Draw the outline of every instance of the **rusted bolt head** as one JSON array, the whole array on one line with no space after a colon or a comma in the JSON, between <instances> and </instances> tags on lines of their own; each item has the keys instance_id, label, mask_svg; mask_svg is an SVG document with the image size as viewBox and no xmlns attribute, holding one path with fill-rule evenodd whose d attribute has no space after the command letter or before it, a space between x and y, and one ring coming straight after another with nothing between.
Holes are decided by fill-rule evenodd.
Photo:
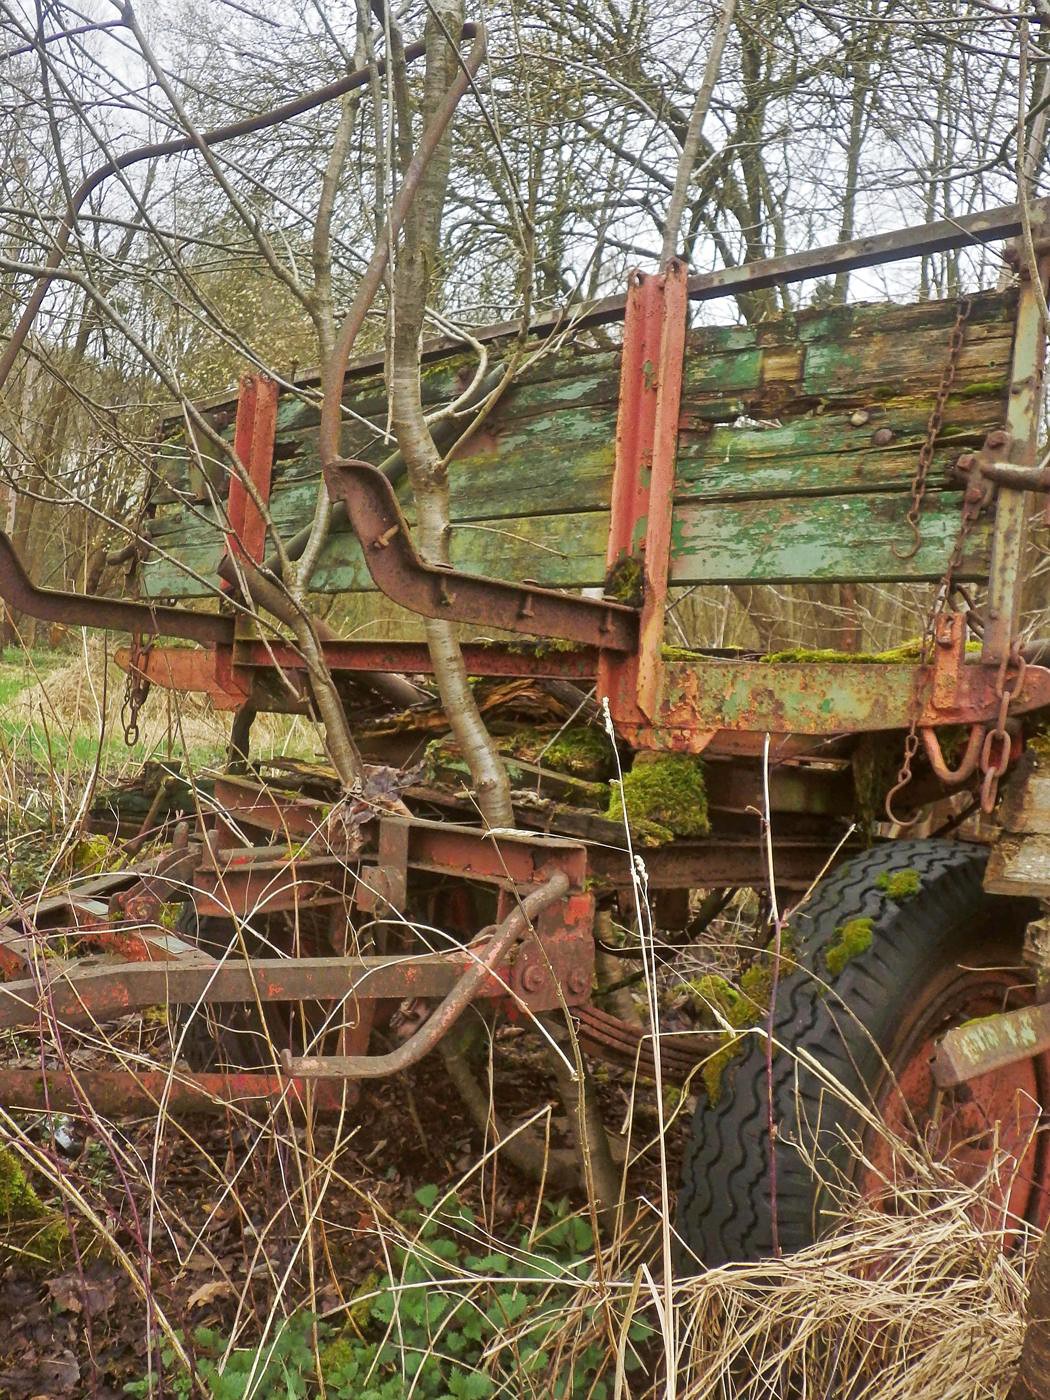
<instances>
[{"instance_id":1,"label":"rusted bolt head","mask_svg":"<svg viewBox=\"0 0 1050 1400\"><path fill-rule=\"evenodd\" d=\"M955 462L955 468L960 471L964 472L968 472L972 470L976 463L976 455L972 453L962 453Z\"/></svg>"},{"instance_id":2,"label":"rusted bolt head","mask_svg":"<svg viewBox=\"0 0 1050 1400\"><path fill-rule=\"evenodd\" d=\"M874 446L881 447L890 444L893 440L895 436L893 429L884 427L876 430L872 435L871 440Z\"/></svg>"},{"instance_id":3,"label":"rusted bolt head","mask_svg":"<svg viewBox=\"0 0 1050 1400\"><path fill-rule=\"evenodd\" d=\"M992 431L986 436L985 443L986 447L991 448L1000 448L1006 445L1008 439L1005 431L998 429Z\"/></svg>"},{"instance_id":4,"label":"rusted bolt head","mask_svg":"<svg viewBox=\"0 0 1050 1400\"><path fill-rule=\"evenodd\" d=\"M582 995L588 990L589 983L589 979L585 971L581 969L574 969L569 973L567 981L569 989L573 994Z\"/></svg>"},{"instance_id":5,"label":"rusted bolt head","mask_svg":"<svg viewBox=\"0 0 1050 1400\"><path fill-rule=\"evenodd\" d=\"M849 420L852 426L857 427L863 426L870 420L870 414L868 410L864 409L857 409L851 415Z\"/></svg>"},{"instance_id":6,"label":"rusted bolt head","mask_svg":"<svg viewBox=\"0 0 1050 1400\"><path fill-rule=\"evenodd\" d=\"M521 986L524 991L532 993L538 992L544 986L545 976L544 970L538 963L531 963L524 968L521 977Z\"/></svg>"}]
</instances>

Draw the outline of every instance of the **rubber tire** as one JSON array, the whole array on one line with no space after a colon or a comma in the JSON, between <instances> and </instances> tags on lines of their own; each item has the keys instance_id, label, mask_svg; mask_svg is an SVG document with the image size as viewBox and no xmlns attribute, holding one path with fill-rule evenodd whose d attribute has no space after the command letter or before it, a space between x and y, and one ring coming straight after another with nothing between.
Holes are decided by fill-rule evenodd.
<instances>
[{"instance_id":1,"label":"rubber tire","mask_svg":"<svg viewBox=\"0 0 1050 1400\"><path fill-rule=\"evenodd\" d=\"M981 886L987 849L960 842L925 840L888 842L852 860L823 881L791 922L791 963L780 978L775 1013L774 1041L808 1052L861 1100L870 1103L886 1080L885 1065L908 998L993 940L1001 950L1006 931L1019 962L1024 924L1033 916L1033 904L986 895ZM685 1272L695 1270L697 1260L710 1267L733 1261L755 1262L773 1254L770 1182L769 1100L764 1036L752 1035L724 1073L717 1102L711 1104L702 1088L684 1161L678 1207L678 1231L687 1248L679 1264ZM810 1243L831 1225L818 1183L798 1150L799 1123L818 1124L818 1147L842 1168L842 1132L858 1136L860 1125L838 1095L829 1095L794 1054L777 1053L773 1060L773 1107L777 1133L777 1224L780 1249L788 1254ZM874 919L871 948L851 959L834 980L828 972L823 953L843 923L862 916ZM922 881L918 893L895 903L877 884L879 876L914 869Z\"/></svg>"}]
</instances>

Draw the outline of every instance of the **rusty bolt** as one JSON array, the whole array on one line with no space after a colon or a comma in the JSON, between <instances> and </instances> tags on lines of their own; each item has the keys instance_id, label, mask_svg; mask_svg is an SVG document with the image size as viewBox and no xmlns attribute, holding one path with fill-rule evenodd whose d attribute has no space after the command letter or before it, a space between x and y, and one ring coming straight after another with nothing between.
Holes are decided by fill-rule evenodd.
<instances>
[{"instance_id":1,"label":"rusty bolt","mask_svg":"<svg viewBox=\"0 0 1050 1400\"><path fill-rule=\"evenodd\" d=\"M539 992L544 985L545 979L544 969L538 963L531 963L524 968L521 975L521 987L525 992L534 993Z\"/></svg>"},{"instance_id":2,"label":"rusty bolt","mask_svg":"<svg viewBox=\"0 0 1050 1400\"><path fill-rule=\"evenodd\" d=\"M871 440L874 446L881 447L885 446L893 441L895 435L892 429L884 427L876 430L872 435Z\"/></svg>"},{"instance_id":3,"label":"rusty bolt","mask_svg":"<svg viewBox=\"0 0 1050 1400\"><path fill-rule=\"evenodd\" d=\"M851 426L858 427L865 425L870 419L870 412L865 409L857 409L851 415L850 420Z\"/></svg>"},{"instance_id":4,"label":"rusty bolt","mask_svg":"<svg viewBox=\"0 0 1050 1400\"><path fill-rule=\"evenodd\" d=\"M991 431L986 437L985 442L985 447L994 449L1004 447L1008 440L1006 432L1001 429Z\"/></svg>"},{"instance_id":5,"label":"rusty bolt","mask_svg":"<svg viewBox=\"0 0 1050 1400\"><path fill-rule=\"evenodd\" d=\"M963 472L968 472L972 470L976 463L976 455L973 453L963 453L958 458L955 464L956 469Z\"/></svg>"},{"instance_id":6,"label":"rusty bolt","mask_svg":"<svg viewBox=\"0 0 1050 1400\"><path fill-rule=\"evenodd\" d=\"M589 978L584 970L578 968L570 971L567 981L569 989L574 995L582 995L588 990L589 982Z\"/></svg>"}]
</instances>

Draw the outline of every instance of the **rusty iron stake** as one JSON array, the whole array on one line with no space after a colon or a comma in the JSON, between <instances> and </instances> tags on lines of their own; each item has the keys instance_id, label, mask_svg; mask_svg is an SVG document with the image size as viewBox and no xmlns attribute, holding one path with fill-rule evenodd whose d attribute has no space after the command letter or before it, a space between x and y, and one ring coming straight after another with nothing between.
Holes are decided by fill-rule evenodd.
<instances>
[{"instance_id":1,"label":"rusty iron stake","mask_svg":"<svg viewBox=\"0 0 1050 1400\"><path fill-rule=\"evenodd\" d=\"M234 450L260 500L268 504L271 486L278 401L278 384L267 375L247 374L241 377L234 437ZM228 530L226 534L227 550L230 556L260 562L265 554L266 522L246 483L235 471L230 479L227 503ZM233 586L224 577L219 584L227 593Z\"/></svg>"}]
</instances>

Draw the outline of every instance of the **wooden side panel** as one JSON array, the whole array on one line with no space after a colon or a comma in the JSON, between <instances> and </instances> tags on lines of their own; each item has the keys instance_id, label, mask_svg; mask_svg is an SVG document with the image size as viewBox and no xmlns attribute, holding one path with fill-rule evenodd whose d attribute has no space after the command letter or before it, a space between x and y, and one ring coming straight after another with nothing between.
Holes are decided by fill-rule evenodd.
<instances>
[{"instance_id":1,"label":"wooden side panel","mask_svg":"<svg viewBox=\"0 0 1050 1400\"><path fill-rule=\"evenodd\" d=\"M672 577L676 583L909 580L939 577L955 536L961 500L947 470L956 456L1002 422L1013 326L1014 295L993 293L976 298L931 474L920 553L903 565L891 548L906 543L907 494L955 315L955 303L850 307L806 312L756 327L700 328L689 335L679 441ZM593 586L603 581L606 525L614 452L619 355L568 344L532 364L450 467L455 561L465 569L565 586ZM224 493L213 463L191 473L177 441L167 452L152 530L156 552L143 569L145 591L152 596L195 596L209 588L184 570L212 580L222 551L222 511L206 501L205 477ZM316 406L287 398L280 405L271 510L284 534L291 534L310 517L320 482ZM380 464L396 448L385 432L386 397L380 375L349 380L345 400L354 417L345 430L344 451ZM323 556L316 583L322 591L362 590L369 586L353 541L335 536ZM466 355L435 362L424 369L423 399L434 406L462 389L473 369ZM963 576L980 576L988 563L984 528L974 534Z\"/></svg>"}]
</instances>

